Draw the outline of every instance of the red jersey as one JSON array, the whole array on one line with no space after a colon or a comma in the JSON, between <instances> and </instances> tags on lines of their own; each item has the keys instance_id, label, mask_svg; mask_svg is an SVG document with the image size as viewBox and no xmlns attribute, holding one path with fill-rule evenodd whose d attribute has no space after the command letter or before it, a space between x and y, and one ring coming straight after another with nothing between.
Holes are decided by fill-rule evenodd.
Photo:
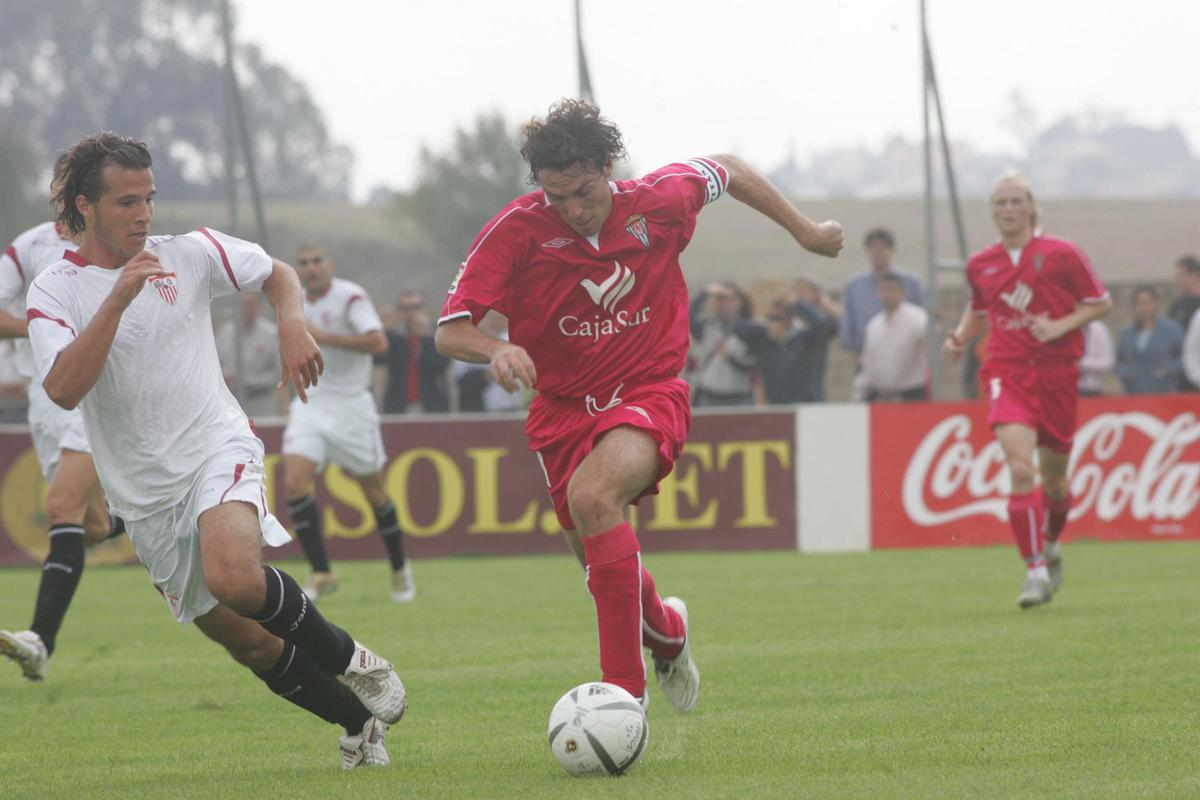
<instances>
[{"instance_id":1,"label":"red jersey","mask_svg":"<svg viewBox=\"0 0 1200 800\"><path fill-rule=\"evenodd\" d=\"M999 243L973 254L967 265L967 278L971 291L971 309L987 315L991 326L987 357L989 361L1032 363L1071 363L1083 356L1084 340L1081 330L1076 330L1050 343L1039 343L1030 332L1034 320L1043 315L1055 319L1071 314L1078 303L1102 302L1110 294L1096 275L1086 255L1072 243L1054 237L1035 235L1021 252L1015 267L1008 251Z\"/></svg>"},{"instance_id":2,"label":"red jersey","mask_svg":"<svg viewBox=\"0 0 1200 800\"><path fill-rule=\"evenodd\" d=\"M690 241L700 209L723 194L730 178L725 167L707 158L668 165L639 179L611 183L613 208L594 242L573 231L539 190L515 199L481 230L452 284L438 324L468 316L476 325L490 308L508 316L510 341L526 349L538 372L538 391L563 398L608 397L621 385L629 387L678 377L689 349L688 296L678 257Z\"/></svg>"}]
</instances>

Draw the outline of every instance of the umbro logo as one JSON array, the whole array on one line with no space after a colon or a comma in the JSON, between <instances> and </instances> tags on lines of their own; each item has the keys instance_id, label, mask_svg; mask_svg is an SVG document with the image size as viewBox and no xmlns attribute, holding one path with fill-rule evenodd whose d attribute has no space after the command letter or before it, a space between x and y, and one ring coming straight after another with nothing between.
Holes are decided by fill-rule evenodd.
<instances>
[{"instance_id":1,"label":"umbro logo","mask_svg":"<svg viewBox=\"0 0 1200 800\"><path fill-rule=\"evenodd\" d=\"M554 249L559 249L573 243L574 239L559 237L546 242L541 245L543 248Z\"/></svg>"},{"instance_id":2,"label":"umbro logo","mask_svg":"<svg viewBox=\"0 0 1200 800\"><path fill-rule=\"evenodd\" d=\"M1028 308L1033 299L1033 288L1019 280L1010 292L1001 292L999 296L1005 303L1018 312L1024 313Z\"/></svg>"},{"instance_id":3,"label":"umbro logo","mask_svg":"<svg viewBox=\"0 0 1200 800\"><path fill-rule=\"evenodd\" d=\"M614 268L612 274L598 285L589 279L582 280L581 285L587 292L592 301L609 313L613 313L618 303L632 291L635 283L635 277L631 270L614 261Z\"/></svg>"}]
</instances>

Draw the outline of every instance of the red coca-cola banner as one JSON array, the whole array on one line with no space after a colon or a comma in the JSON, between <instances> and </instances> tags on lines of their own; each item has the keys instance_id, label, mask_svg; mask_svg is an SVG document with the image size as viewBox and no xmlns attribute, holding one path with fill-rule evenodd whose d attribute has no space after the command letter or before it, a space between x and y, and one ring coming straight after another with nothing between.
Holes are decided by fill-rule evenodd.
<instances>
[{"instance_id":1,"label":"red coca-cola banner","mask_svg":"<svg viewBox=\"0 0 1200 800\"><path fill-rule=\"evenodd\" d=\"M1012 541L1005 506L1010 483L1003 456L986 423L986 403L880 404L871 409L872 547L882 548L994 544ZM1200 538L1200 402L1195 395L1081 399L1078 425L1068 478L1075 502L1066 535L1108 540L1125 539Z\"/></svg>"},{"instance_id":2,"label":"red coca-cola banner","mask_svg":"<svg viewBox=\"0 0 1200 800\"><path fill-rule=\"evenodd\" d=\"M383 472L413 557L476 554L566 552L545 486L545 478L527 444L521 419L423 419L386 421L383 432L390 459ZM723 549L790 549L795 547L794 412L697 414L692 433L674 472L662 482L660 494L641 503L634 520L646 550ZM0 433L0 565L35 563L44 557L47 545L43 504L45 488L27 432ZM324 527L332 558L383 558L384 548L375 532L374 516L355 481L333 466L317 482ZM268 498L285 525L279 426L259 425L267 450ZM125 536L91 549L92 562L132 561L133 552ZM297 544L268 552L273 557L300 554Z\"/></svg>"}]
</instances>

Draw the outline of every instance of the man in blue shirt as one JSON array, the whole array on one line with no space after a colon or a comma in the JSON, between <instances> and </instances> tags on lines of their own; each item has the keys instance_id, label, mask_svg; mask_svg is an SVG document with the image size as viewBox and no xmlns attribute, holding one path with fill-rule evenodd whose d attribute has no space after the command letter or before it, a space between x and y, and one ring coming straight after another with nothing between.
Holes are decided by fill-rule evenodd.
<instances>
[{"instance_id":1,"label":"man in blue shirt","mask_svg":"<svg viewBox=\"0 0 1200 800\"><path fill-rule=\"evenodd\" d=\"M864 239L864 248L871 269L855 277L846 284L843 300L844 311L840 328L840 341L845 348L859 356L862 350L864 333L868 322L882 310L877 291L878 283L883 276L890 273L898 276L904 288L906 301L925 308L924 290L916 275L911 272L896 267L894 263L895 236L888 228L877 227L869 230Z\"/></svg>"}]
</instances>

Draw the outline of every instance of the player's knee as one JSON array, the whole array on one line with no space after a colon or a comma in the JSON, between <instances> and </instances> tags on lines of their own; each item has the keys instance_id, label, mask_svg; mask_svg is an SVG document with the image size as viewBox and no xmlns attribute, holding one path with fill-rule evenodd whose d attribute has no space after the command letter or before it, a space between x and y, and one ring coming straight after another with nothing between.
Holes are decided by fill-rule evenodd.
<instances>
[{"instance_id":1,"label":"player's knee","mask_svg":"<svg viewBox=\"0 0 1200 800\"><path fill-rule=\"evenodd\" d=\"M48 524L52 526L62 524L83 524L85 513L85 506L67 493L52 487L47 495L44 506Z\"/></svg>"},{"instance_id":2,"label":"player's knee","mask_svg":"<svg viewBox=\"0 0 1200 800\"><path fill-rule=\"evenodd\" d=\"M111 529L111 524L102 524L89 518L84 523L84 539L86 545L95 545L107 539Z\"/></svg>"},{"instance_id":3,"label":"player's knee","mask_svg":"<svg viewBox=\"0 0 1200 800\"><path fill-rule=\"evenodd\" d=\"M1014 493L1026 493L1033 490L1036 475L1036 471L1032 461L1021 459L1010 459L1009 466Z\"/></svg>"},{"instance_id":4,"label":"player's knee","mask_svg":"<svg viewBox=\"0 0 1200 800\"><path fill-rule=\"evenodd\" d=\"M1068 485L1066 477L1061 475L1042 475L1043 492L1050 497L1056 499L1060 499L1065 498L1068 494Z\"/></svg>"},{"instance_id":5,"label":"player's knee","mask_svg":"<svg viewBox=\"0 0 1200 800\"><path fill-rule=\"evenodd\" d=\"M261 566L241 563L223 559L217 559L217 563L206 562L204 568L205 582L210 592L218 601L244 616L250 615L259 611L265 602L266 592L265 578Z\"/></svg>"},{"instance_id":6,"label":"player's knee","mask_svg":"<svg viewBox=\"0 0 1200 800\"><path fill-rule=\"evenodd\" d=\"M293 502L302 498L310 493L311 482L305 475L289 470L285 472L285 493L288 501Z\"/></svg>"},{"instance_id":7,"label":"player's knee","mask_svg":"<svg viewBox=\"0 0 1200 800\"><path fill-rule=\"evenodd\" d=\"M568 488L568 506L572 519L584 530L595 530L602 520L611 516L614 509L618 508L615 498L597 486L584 483L577 484L573 483Z\"/></svg>"}]
</instances>

